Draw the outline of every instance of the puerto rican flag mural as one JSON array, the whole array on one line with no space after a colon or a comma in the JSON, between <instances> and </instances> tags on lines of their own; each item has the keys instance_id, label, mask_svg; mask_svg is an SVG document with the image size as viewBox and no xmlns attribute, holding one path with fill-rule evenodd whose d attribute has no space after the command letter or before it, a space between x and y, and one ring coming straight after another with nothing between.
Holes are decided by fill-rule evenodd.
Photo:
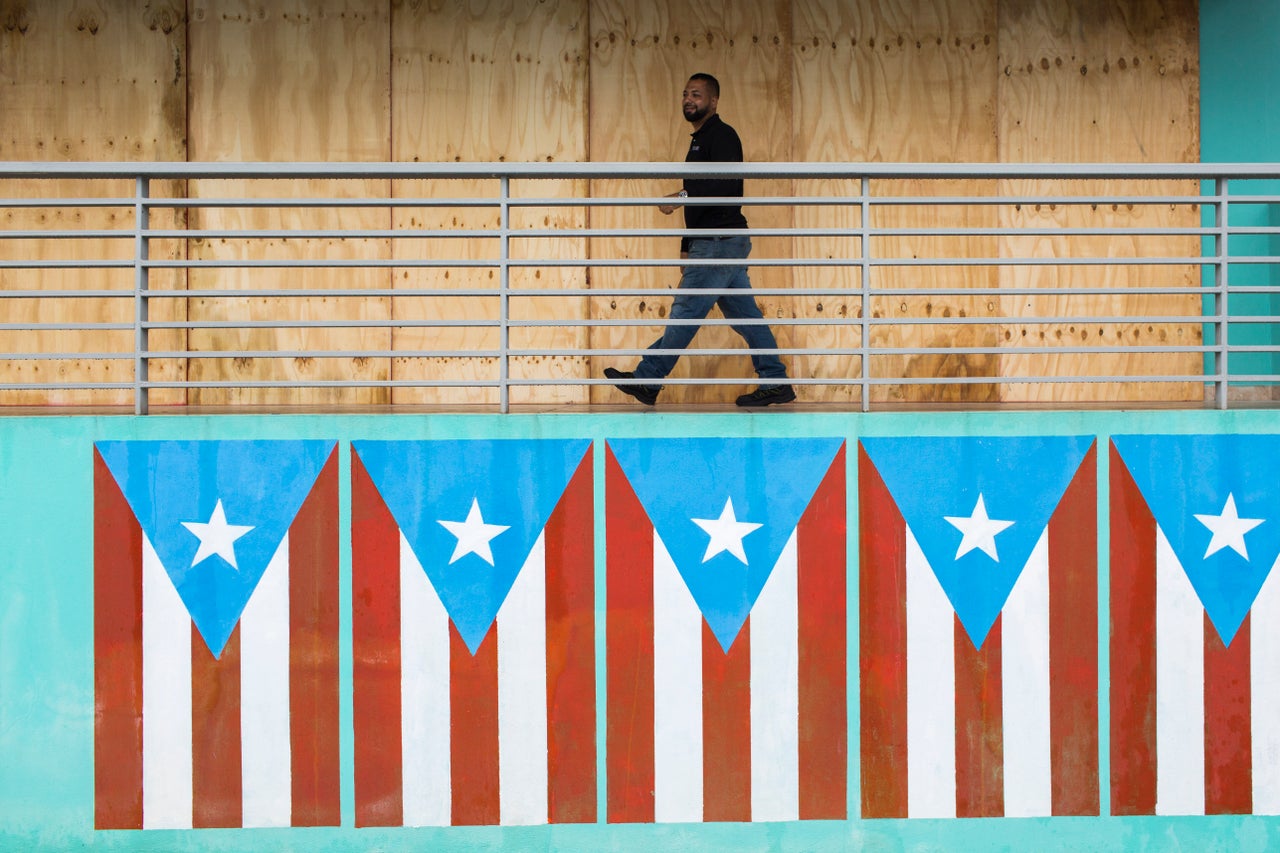
<instances>
[{"instance_id":1,"label":"puerto rican flag mural","mask_svg":"<svg viewBox=\"0 0 1280 853\"><path fill-rule=\"evenodd\" d=\"M845 451L843 439L690 439L609 440L606 463L607 569L607 809L609 822L778 821L845 818L847 810Z\"/></svg>"},{"instance_id":2,"label":"puerto rican flag mural","mask_svg":"<svg viewBox=\"0 0 1280 853\"><path fill-rule=\"evenodd\" d=\"M532 440L355 441L352 445L352 539L356 825L360 826L590 823L596 820L593 479L590 440Z\"/></svg>"},{"instance_id":3,"label":"puerto rican flag mural","mask_svg":"<svg viewBox=\"0 0 1280 853\"><path fill-rule=\"evenodd\" d=\"M340 823L338 652L338 472L334 441L105 441L94 445L95 827L106 829L335 825Z\"/></svg>"},{"instance_id":4,"label":"puerto rican flag mural","mask_svg":"<svg viewBox=\"0 0 1280 853\"><path fill-rule=\"evenodd\" d=\"M1098 745L1096 453L1091 436L864 438L859 451L861 747L862 816L867 818L1097 815L1099 810Z\"/></svg>"},{"instance_id":5,"label":"puerto rican flag mural","mask_svg":"<svg viewBox=\"0 0 1280 853\"><path fill-rule=\"evenodd\" d=\"M1280 435L1144 435L1113 437L1111 456L1111 798L1113 814L1174 815L1280 813L1280 584L1275 569L1280 548Z\"/></svg>"}]
</instances>

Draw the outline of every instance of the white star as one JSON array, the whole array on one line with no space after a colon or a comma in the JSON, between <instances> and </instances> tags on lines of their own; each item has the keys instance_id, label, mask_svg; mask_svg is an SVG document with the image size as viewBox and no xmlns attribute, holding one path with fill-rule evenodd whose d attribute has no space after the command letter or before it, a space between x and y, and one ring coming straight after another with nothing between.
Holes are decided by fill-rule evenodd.
<instances>
[{"instance_id":1,"label":"white star","mask_svg":"<svg viewBox=\"0 0 1280 853\"><path fill-rule=\"evenodd\" d=\"M970 517L943 517L951 524L962 532L962 540L956 554L957 560L974 549L980 549L998 563L999 559L994 539L996 535L1013 525L1014 521L994 520L989 518L983 497L980 493L974 509Z\"/></svg>"},{"instance_id":2,"label":"white star","mask_svg":"<svg viewBox=\"0 0 1280 853\"><path fill-rule=\"evenodd\" d=\"M690 519L711 536L703 561L703 564L721 552L728 551L746 566L747 560L742 539L748 534L760 528L763 524L737 521L731 498L728 498L719 519Z\"/></svg>"},{"instance_id":3,"label":"white star","mask_svg":"<svg viewBox=\"0 0 1280 853\"><path fill-rule=\"evenodd\" d=\"M443 526L458 539L449 563L452 564L462 557L473 553L493 566L494 560L490 544L491 540L501 533L509 529L509 526L484 523L477 499L473 497L473 502L465 521L461 522L438 520L439 524Z\"/></svg>"},{"instance_id":4,"label":"white star","mask_svg":"<svg viewBox=\"0 0 1280 853\"><path fill-rule=\"evenodd\" d=\"M200 543L192 563L193 567L214 554L220 556L233 568L238 571L233 542L254 529L254 526L231 525L227 523L222 501L218 499L209 521L205 523L195 522L181 522L183 526L199 539Z\"/></svg>"},{"instance_id":5,"label":"white star","mask_svg":"<svg viewBox=\"0 0 1280 853\"><path fill-rule=\"evenodd\" d=\"M1228 546L1235 551L1247 561L1249 559L1243 535L1263 523L1266 519L1240 518L1236 506L1233 493L1229 494L1221 514L1217 515L1195 514L1195 518L1203 524L1213 533L1204 556L1205 558Z\"/></svg>"}]
</instances>

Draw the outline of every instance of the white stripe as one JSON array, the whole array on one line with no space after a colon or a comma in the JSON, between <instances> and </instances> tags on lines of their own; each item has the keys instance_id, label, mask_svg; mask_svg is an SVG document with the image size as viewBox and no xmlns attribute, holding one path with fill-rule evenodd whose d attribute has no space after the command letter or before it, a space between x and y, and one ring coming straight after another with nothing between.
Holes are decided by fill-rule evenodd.
<instances>
[{"instance_id":1,"label":"white stripe","mask_svg":"<svg viewBox=\"0 0 1280 853\"><path fill-rule=\"evenodd\" d=\"M191 828L193 821L191 618L150 542L144 535L142 573L143 626L143 828Z\"/></svg>"},{"instance_id":2,"label":"white stripe","mask_svg":"<svg viewBox=\"0 0 1280 853\"><path fill-rule=\"evenodd\" d=\"M906 528L907 712L907 791L909 817L954 818L956 814L954 610L910 529Z\"/></svg>"},{"instance_id":3,"label":"white stripe","mask_svg":"<svg viewBox=\"0 0 1280 853\"><path fill-rule=\"evenodd\" d=\"M799 743L798 592L797 535L794 530L751 611L750 645L751 659L751 816L753 821L793 821L799 819Z\"/></svg>"},{"instance_id":4,"label":"white stripe","mask_svg":"<svg viewBox=\"0 0 1280 853\"><path fill-rule=\"evenodd\" d=\"M443 605L402 532L400 536L402 781L403 821L406 826L438 826L451 824L450 679L450 647L449 620Z\"/></svg>"},{"instance_id":5,"label":"white stripe","mask_svg":"<svg viewBox=\"0 0 1280 853\"><path fill-rule=\"evenodd\" d=\"M1157 527L1156 562L1156 741L1157 786L1155 811L1157 815L1202 815L1204 811L1204 609L1162 530Z\"/></svg>"},{"instance_id":6,"label":"white stripe","mask_svg":"<svg viewBox=\"0 0 1280 853\"><path fill-rule=\"evenodd\" d=\"M1002 611L1001 649L1004 761L1004 816L1009 817L1051 816L1052 812L1052 780L1050 714L1049 631L1049 563L1048 532L1047 527L1035 546Z\"/></svg>"},{"instance_id":7,"label":"white stripe","mask_svg":"<svg viewBox=\"0 0 1280 853\"><path fill-rule=\"evenodd\" d=\"M655 530L654 541L654 738L655 822L697 822L703 820L702 616L668 552Z\"/></svg>"},{"instance_id":8,"label":"white stripe","mask_svg":"<svg viewBox=\"0 0 1280 853\"><path fill-rule=\"evenodd\" d=\"M246 827L288 827L292 820L291 732L290 727L290 650L289 539L286 535L264 572L240 619L241 671L242 824Z\"/></svg>"},{"instance_id":9,"label":"white stripe","mask_svg":"<svg viewBox=\"0 0 1280 853\"><path fill-rule=\"evenodd\" d=\"M497 637L500 823L510 825L540 825L548 823L548 773L545 536L540 534L499 611L497 619Z\"/></svg>"},{"instance_id":10,"label":"white stripe","mask_svg":"<svg viewBox=\"0 0 1280 853\"><path fill-rule=\"evenodd\" d=\"M1250 635L1253 812L1257 814L1280 815L1280 577L1280 558L1269 574L1251 608Z\"/></svg>"}]
</instances>

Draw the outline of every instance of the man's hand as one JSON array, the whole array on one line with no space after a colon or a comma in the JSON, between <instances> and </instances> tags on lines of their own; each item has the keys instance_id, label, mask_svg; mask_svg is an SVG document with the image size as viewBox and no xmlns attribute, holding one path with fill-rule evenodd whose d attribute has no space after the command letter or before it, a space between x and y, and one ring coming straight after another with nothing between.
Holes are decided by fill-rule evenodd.
<instances>
[{"instance_id":1,"label":"man's hand","mask_svg":"<svg viewBox=\"0 0 1280 853\"><path fill-rule=\"evenodd\" d=\"M660 204L659 209L663 214L670 215L682 205L678 204ZM686 197L683 191L677 191L677 192L666 195L667 198L682 198Z\"/></svg>"}]
</instances>

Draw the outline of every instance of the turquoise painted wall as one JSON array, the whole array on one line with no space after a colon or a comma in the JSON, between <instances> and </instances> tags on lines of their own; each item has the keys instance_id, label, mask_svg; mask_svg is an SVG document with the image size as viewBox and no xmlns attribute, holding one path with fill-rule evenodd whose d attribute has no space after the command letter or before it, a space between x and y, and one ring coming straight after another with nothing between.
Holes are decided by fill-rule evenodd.
<instances>
[{"instance_id":1,"label":"turquoise painted wall","mask_svg":"<svg viewBox=\"0 0 1280 853\"><path fill-rule=\"evenodd\" d=\"M510 828L360 829L354 828L350 566L350 446L352 439L587 438L595 442L596 504L602 505L606 439L650 437L843 437L848 444L849 745L849 815L859 812L857 602L856 443L860 437L1082 435L1097 437L1100 613L1108 613L1107 440L1114 434L1171 433L1277 433L1280 421L1274 413L1255 411L1134 413L697 414L488 416L391 416L53 417L0 419L0 677L0 850L392 850L407 849L722 850L1132 850L1155 849L1261 851L1280 846L1280 817L859 820L768 824L577 826ZM94 831L94 766L93 542L93 443L105 440L251 439L337 439L340 463L340 638L342 827L320 829L161 831ZM1099 619L1101 812L1110 812L1107 619ZM604 625L604 514L596 512L596 625ZM597 732L600 779L604 778L604 725ZM604 630L597 629L598 667L603 668Z\"/></svg>"},{"instance_id":2,"label":"turquoise painted wall","mask_svg":"<svg viewBox=\"0 0 1280 853\"><path fill-rule=\"evenodd\" d=\"M1280 5L1252 0L1203 0L1200 5L1201 162L1275 162L1280 159L1280 97L1274 83L1280 79ZM1233 208L1232 226L1280 226L1280 204ZM1237 315L1280 315L1280 297L1273 295L1242 295L1233 299L1228 310ZM1280 255L1280 236L1234 236L1229 247L1231 255ZM1273 325L1233 325L1229 333L1233 342L1260 345L1280 345L1280 327ZM1231 282L1238 285L1280 285L1280 265L1232 267ZM1260 353L1235 356L1229 370L1233 374L1274 373L1280 361L1276 354ZM1233 182L1232 193L1280 196L1280 182ZM1213 224L1207 210L1205 224Z\"/></svg>"}]
</instances>

